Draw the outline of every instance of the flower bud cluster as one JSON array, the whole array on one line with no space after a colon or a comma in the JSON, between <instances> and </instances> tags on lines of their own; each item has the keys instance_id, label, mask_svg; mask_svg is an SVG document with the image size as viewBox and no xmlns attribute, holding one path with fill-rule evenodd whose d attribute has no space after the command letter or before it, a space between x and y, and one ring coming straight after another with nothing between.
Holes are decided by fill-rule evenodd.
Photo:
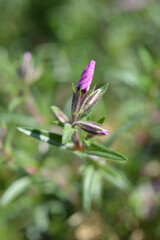
<instances>
[{"instance_id":1,"label":"flower bud cluster","mask_svg":"<svg viewBox=\"0 0 160 240\"><path fill-rule=\"evenodd\" d=\"M91 60L84 70L77 85L76 90L75 90L73 86L73 93L71 109L71 121L69 121L68 117L58 108L54 106L53 105L52 109L58 121L65 124L70 122L72 124L72 128L78 127L86 132L91 135L108 135L108 131L100 126L99 124L89 121L83 121L79 120L79 118L92 108L97 102L100 98L102 94L102 89L100 88L95 90L95 89L90 90L90 87L94 73L95 65L96 64L94 60ZM74 133L72 137L73 142L78 146L80 145L76 143L79 141L77 132L74 132Z\"/></svg>"},{"instance_id":2,"label":"flower bud cluster","mask_svg":"<svg viewBox=\"0 0 160 240\"><path fill-rule=\"evenodd\" d=\"M81 77L77 85L76 93L75 91L73 94L71 112L72 117L71 124L72 122L72 127L76 127L77 126L83 130L91 134L96 135L108 135L108 131L104 129L98 124L93 122L85 121L79 121L79 118L83 115L94 106L101 96L101 90L100 88L96 90L89 90L93 77L94 73L95 65L96 64L94 60L91 60L82 73Z\"/></svg>"}]
</instances>

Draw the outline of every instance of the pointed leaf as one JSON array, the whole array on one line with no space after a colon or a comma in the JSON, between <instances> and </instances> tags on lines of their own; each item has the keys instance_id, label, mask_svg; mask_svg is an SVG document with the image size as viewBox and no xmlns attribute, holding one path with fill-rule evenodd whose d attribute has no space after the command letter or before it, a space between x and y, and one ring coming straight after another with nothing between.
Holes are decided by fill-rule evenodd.
<instances>
[{"instance_id":1,"label":"pointed leaf","mask_svg":"<svg viewBox=\"0 0 160 240\"><path fill-rule=\"evenodd\" d=\"M18 127L17 129L27 135L38 139L44 142L57 146L61 147L62 146L63 146L61 142L62 142L62 136L58 134L53 133L43 130L34 129L24 128Z\"/></svg>"},{"instance_id":2,"label":"pointed leaf","mask_svg":"<svg viewBox=\"0 0 160 240\"><path fill-rule=\"evenodd\" d=\"M70 141L71 138L73 134L76 130L75 128L72 128L71 124L66 124L64 128L62 139L62 144L66 144L69 140Z\"/></svg>"},{"instance_id":3,"label":"pointed leaf","mask_svg":"<svg viewBox=\"0 0 160 240\"><path fill-rule=\"evenodd\" d=\"M85 140L85 152L88 154L98 156L109 159L117 161L126 161L127 159L126 157L121 154L106 147L105 146L96 144Z\"/></svg>"}]
</instances>

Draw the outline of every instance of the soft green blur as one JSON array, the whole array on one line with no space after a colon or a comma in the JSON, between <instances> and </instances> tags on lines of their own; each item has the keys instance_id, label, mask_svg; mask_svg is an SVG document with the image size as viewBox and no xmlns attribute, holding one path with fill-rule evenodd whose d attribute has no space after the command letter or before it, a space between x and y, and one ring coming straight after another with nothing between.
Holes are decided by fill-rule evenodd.
<instances>
[{"instance_id":1,"label":"soft green blur","mask_svg":"<svg viewBox=\"0 0 160 240\"><path fill-rule=\"evenodd\" d=\"M0 198L0 239L7 240L73 240L119 240L123 239L136 240L156 240L160 238L160 94L160 2L155 0L64 0L0 0ZM82 71L91 59L96 60L96 67L93 82L98 87L109 81L109 88L103 99L95 106L92 117L95 122L105 115L106 119L102 126L109 130L108 137L100 137L96 139L109 145L129 158L127 164L112 164L126 176L133 186L131 191L126 191L119 180L103 178L102 197L99 197L101 189L97 188L97 201L93 203L92 210L88 216L83 214L82 203L82 161L68 152L61 151L57 148L46 145L28 137L17 131L16 126L27 126L50 130L59 133L60 129L52 125L54 118L50 105L58 105L69 117L72 92L71 82L76 84L80 77ZM18 75L18 69L22 65L23 55L27 50L33 54L32 62L36 72L35 76L30 75L26 80Z\"/></svg>"}]
</instances>

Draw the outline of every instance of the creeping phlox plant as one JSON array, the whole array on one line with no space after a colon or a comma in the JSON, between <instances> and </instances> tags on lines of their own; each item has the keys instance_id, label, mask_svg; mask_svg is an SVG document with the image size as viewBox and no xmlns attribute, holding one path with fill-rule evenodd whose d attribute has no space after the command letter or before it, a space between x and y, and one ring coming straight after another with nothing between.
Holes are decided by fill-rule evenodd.
<instances>
[{"instance_id":1,"label":"creeping phlox plant","mask_svg":"<svg viewBox=\"0 0 160 240\"><path fill-rule=\"evenodd\" d=\"M108 87L108 83L101 88L95 89L95 87L91 88L90 87L93 78L95 66L95 61L91 60L84 70L76 87L72 84L73 94L71 108L71 118L69 119L58 107L54 106L51 107L54 113L57 120L52 123L59 126L63 128L63 133L62 135L47 131L34 129L24 128L19 127L18 129L22 132L28 135L48 143L64 149L72 151L76 155L80 157L87 165L84 176L84 186L86 195L86 199L84 193L84 208L88 211L91 201L91 195L95 191L91 189L94 188L94 175L97 180L97 173L101 175L105 170L105 174L108 174L107 180L108 179L113 182L117 181L117 186L120 182L123 188L127 188L127 185L125 181L123 183L121 176L104 160L106 159L118 161L127 161L126 157L119 153L114 151L107 147L107 142L103 145L97 144L93 138L95 136L101 136L108 135L108 131L101 126L105 119L105 117L103 117L97 122L90 121L91 115L91 110L93 106L97 103L106 91Z\"/></svg>"}]
</instances>

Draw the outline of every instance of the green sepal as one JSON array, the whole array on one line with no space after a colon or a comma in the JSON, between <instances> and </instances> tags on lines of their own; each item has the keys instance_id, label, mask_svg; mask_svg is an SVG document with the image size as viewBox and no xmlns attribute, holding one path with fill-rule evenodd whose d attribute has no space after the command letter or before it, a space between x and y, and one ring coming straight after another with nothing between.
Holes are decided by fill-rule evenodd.
<instances>
[{"instance_id":1,"label":"green sepal","mask_svg":"<svg viewBox=\"0 0 160 240\"><path fill-rule=\"evenodd\" d=\"M105 116L101 118L96 122L99 124L103 124L104 120L105 122L106 117Z\"/></svg>"},{"instance_id":2,"label":"green sepal","mask_svg":"<svg viewBox=\"0 0 160 240\"><path fill-rule=\"evenodd\" d=\"M72 83L72 90L75 95L76 93L76 89L74 85L74 83Z\"/></svg>"},{"instance_id":3,"label":"green sepal","mask_svg":"<svg viewBox=\"0 0 160 240\"><path fill-rule=\"evenodd\" d=\"M110 83L106 83L105 85L100 88L101 89L101 93L100 93L99 97L102 97L104 95L108 88L109 84Z\"/></svg>"}]
</instances>

